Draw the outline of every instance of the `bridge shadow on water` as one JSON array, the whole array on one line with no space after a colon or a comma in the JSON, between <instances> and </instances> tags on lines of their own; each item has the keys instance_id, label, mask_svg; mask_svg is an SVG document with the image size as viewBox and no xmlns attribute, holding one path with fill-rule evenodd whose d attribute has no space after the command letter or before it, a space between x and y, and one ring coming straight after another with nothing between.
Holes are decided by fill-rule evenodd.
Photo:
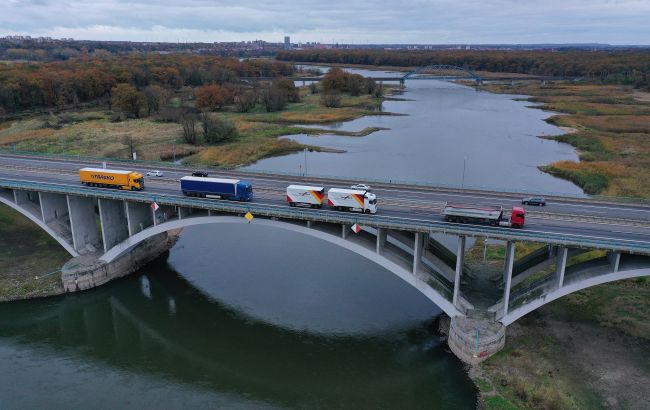
<instances>
[{"instance_id":1,"label":"bridge shadow on water","mask_svg":"<svg viewBox=\"0 0 650 410\"><path fill-rule=\"evenodd\" d=\"M146 375L165 379L169 385L194 387L234 397L221 404L248 407L335 408L473 408L476 394L457 359L445 350L445 346L432 330L433 322L428 322L402 330L365 334L323 334L290 329L264 322L225 305L196 287L172 268L164 255L137 274L89 292L41 300L25 301L0 305L0 347L21 352L25 349L43 352L46 357L75 361L80 368L101 366L119 370L122 375ZM53 379L41 394L48 394L48 404L58 403L62 396L78 389L94 390L93 384L103 380L85 380L83 371L78 375L64 381ZM128 399L134 407L150 407L136 396ZM120 383L128 383L132 376L124 376ZM120 391L119 386L110 386L109 390ZM68 389L57 389L62 382Z\"/></svg>"}]
</instances>

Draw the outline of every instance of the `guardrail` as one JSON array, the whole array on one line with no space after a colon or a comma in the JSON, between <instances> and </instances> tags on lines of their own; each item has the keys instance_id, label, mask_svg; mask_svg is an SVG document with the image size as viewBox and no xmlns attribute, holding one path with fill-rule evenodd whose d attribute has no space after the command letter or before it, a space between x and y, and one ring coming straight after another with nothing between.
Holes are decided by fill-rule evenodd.
<instances>
[{"instance_id":1,"label":"guardrail","mask_svg":"<svg viewBox=\"0 0 650 410\"><path fill-rule=\"evenodd\" d=\"M570 247L603 249L615 251L650 255L650 242L596 237L548 232L520 230L508 228L471 225L462 225L440 221L412 219L377 215L353 214L333 211L305 210L287 207L253 203L240 203L218 200L202 199L143 192L122 191L56 184L0 179L0 188L29 190L110 199L150 203L155 201L160 205L167 205L201 209L240 214L250 212L257 216L261 216L351 225L357 223L370 227L428 233L441 233L457 235L486 237L503 240L538 242Z\"/></svg>"},{"instance_id":2,"label":"guardrail","mask_svg":"<svg viewBox=\"0 0 650 410\"><path fill-rule=\"evenodd\" d=\"M334 175L260 170L245 170L238 167L222 167L212 166L190 167L185 165L162 161L131 160L127 159L59 154L18 151L4 148L0 148L0 154L5 154L21 156L29 156L56 160L93 161L121 164L136 164L141 167L151 168L174 169L180 171L190 172L196 169L212 170L216 172L236 172L240 175L272 177L276 176L330 180L335 181L346 181L350 183L356 182L360 179L370 184L401 185L408 187L447 190L467 193L494 194L503 194L515 196L544 196L557 199L582 200L595 201L609 203L636 204L650 206L650 199L635 197L615 197L596 195L591 196L584 194L573 194L539 190L527 190L508 187L451 184L442 182L432 182L397 179L367 178L354 178Z\"/></svg>"}]
</instances>

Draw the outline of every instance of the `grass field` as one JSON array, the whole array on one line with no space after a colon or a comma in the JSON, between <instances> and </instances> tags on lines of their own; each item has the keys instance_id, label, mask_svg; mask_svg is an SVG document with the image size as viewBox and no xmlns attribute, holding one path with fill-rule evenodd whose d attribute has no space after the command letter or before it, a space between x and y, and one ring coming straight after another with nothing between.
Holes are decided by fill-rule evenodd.
<instances>
[{"instance_id":1,"label":"grass field","mask_svg":"<svg viewBox=\"0 0 650 410\"><path fill-rule=\"evenodd\" d=\"M484 87L488 90L494 92L531 95L530 101L542 103L540 108L565 114L551 117L548 122L573 130L569 133L556 137L545 137L572 144L578 151L581 162L561 161L540 168L546 172L571 181L582 187L588 194L601 194L615 196L650 198L650 99L648 94L639 92L629 87L616 85L574 84L564 83L542 85L536 83L490 84Z\"/></svg>"},{"instance_id":2,"label":"grass field","mask_svg":"<svg viewBox=\"0 0 650 410\"><path fill-rule=\"evenodd\" d=\"M385 114L377 111L382 100L368 96L343 96L341 108L328 108L320 105L320 94L311 94L303 88L301 102L291 103L283 111L267 113L260 104L250 113L239 113L229 106L224 111L210 114L233 120L239 135L231 141L217 145L209 145L200 141L196 146L185 143L182 137L182 126L176 123L156 121L152 118L132 119L119 122L111 122L112 111L95 110L67 112L62 115L38 115L24 119L0 123L0 147L26 151L122 158L130 158L130 148L123 142L125 137L131 137L135 142L139 160L169 160L173 158L190 157L189 161L208 165L229 166L247 165L265 157L285 154L301 150L306 147L292 141L281 141L276 138L283 135L332 133L353 136L365 136L381 128L369 128L355 132L336 131L300 126L300 124L321 124L348 121L369 114ZM177 98L171 104L182 104Z\"/></svg>"},{"instance_id":3,"label":"grass field","mask_svg":"<svg viewBox=\"0 0 650 410\"><path fill-rule=\"evenodd\" d=\"M61 293L63 289L59 273L54 273L46 275L59 269L66 261L70 259L70 255L54 240L50 236L17 212L4 205L0 205L0 302L9 300L35 297Z\"/></svg>"}]
</instances>

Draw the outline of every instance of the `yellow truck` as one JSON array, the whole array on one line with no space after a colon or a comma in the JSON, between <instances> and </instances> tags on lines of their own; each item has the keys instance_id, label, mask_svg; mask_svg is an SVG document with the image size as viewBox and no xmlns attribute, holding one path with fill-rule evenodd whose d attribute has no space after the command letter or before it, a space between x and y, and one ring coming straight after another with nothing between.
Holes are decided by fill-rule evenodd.
<instances>
[{"instance_id":1,"label":"yellow truck","mask_svg":"<svg viewBox=\"0 0 650 410\"><path fill-rule=\"evenodd\" d=\"M135 190L144 190L144 179L142 174L133 171L123 170L114 170L99 168L83 168L79 170L79 175L81 183L88 186L112 188L135 191Z\"/></svg>"}]
</instances>

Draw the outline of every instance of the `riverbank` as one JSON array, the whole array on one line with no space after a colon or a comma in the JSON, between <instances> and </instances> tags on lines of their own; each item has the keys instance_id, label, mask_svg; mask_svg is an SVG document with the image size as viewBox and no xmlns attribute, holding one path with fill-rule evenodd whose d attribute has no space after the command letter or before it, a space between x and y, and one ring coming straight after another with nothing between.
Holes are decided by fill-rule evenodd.
<instances>
[{"instance_id":1,"label":"riverbank","mask_svg":"<svg viewBox=\"0 0 650 410\"><path fill-rule=\"evenodd\" d=\"M63 293L63 286L60 278L59 269L71 257L60 245L45 232L38 228L30 221L12 209L4 205L0 205L0 302L22 299L27 299L55 295Z\"/></svg>"},{"instance_id":2,"label":"riverbank","mask_svg":"<svg viewBox=\"0 0 650 410\"><path fill-rule=\"evenodd\" d=\"M497 93L528 95L527 101L538 103L534 107L563 114L553 116L546 121L570 131L563 135L539 137L572 144L579 153L580 162L562 161L539 167L543 171L572 182L583 188L586 193L613 196L650 198L650 146L647 142L650 138L650 94L637 91L628 86L573 83L559 83L541 84L537 82L516 82L503 84L492 83L480 87L485 90Z\"/></svg>"},{"instance_id":3,"label":"riverbank","mask_svg":"<svg viewBox=\"0 0 650 410\"><path fill-rule=\"evenodd\" d=\"M279 136L301 134L316 135L325 133L356 137L368 135L383 128L371 127L351 132L300 126L334 123L353 120L366 115L392 115L380 110L382 99L367 95L359 96L342 95L340 107L325 107L320 102L320 94L310 92L309 88L301 88L301 102L289 103L283 111L267 113L260 104L248 113L238 113L234 106L227 106L221 111L210 115L230 120L237 130L236 136L227 142L216 144L208 144L202 141L195 145L187 144L182 137L182 126L175 122L165 122L151 118L115 121L113 112L94 109L36 116L0 123L0 147L25 151L120 158L130 158L130 150L127 141L132 140L139 159L161 161L185 158L191 163L229 167L247 165L267 157L282 155L306 149L318 151L322 148L302 144L286 139L278 139ZM389 95L392 90L387 86Z\"/></svg>"},{"instance_id":4,"label":"riverbank","mask_svg":"<svg viewBox=\"0 0 650 410\"><path fill-rule=\"evenodd\" d=\"M650 281L644 278L601 285L572 294L551 303L527 315L507 328L506 344L503 350L479 365L469 369L469 374L481 392L481 405L488 410L515 409L567 409L650 408L647 389L650 382L650 318ZM478 241L466 254L474 270L485 276L500 277L503 264L503 245L491 244L484 250L482 241ZM538 245L526 242L516 248L519 255L533 251ZM486 264L482 264L485 250Z\"/></svg>"}]
</instances>

